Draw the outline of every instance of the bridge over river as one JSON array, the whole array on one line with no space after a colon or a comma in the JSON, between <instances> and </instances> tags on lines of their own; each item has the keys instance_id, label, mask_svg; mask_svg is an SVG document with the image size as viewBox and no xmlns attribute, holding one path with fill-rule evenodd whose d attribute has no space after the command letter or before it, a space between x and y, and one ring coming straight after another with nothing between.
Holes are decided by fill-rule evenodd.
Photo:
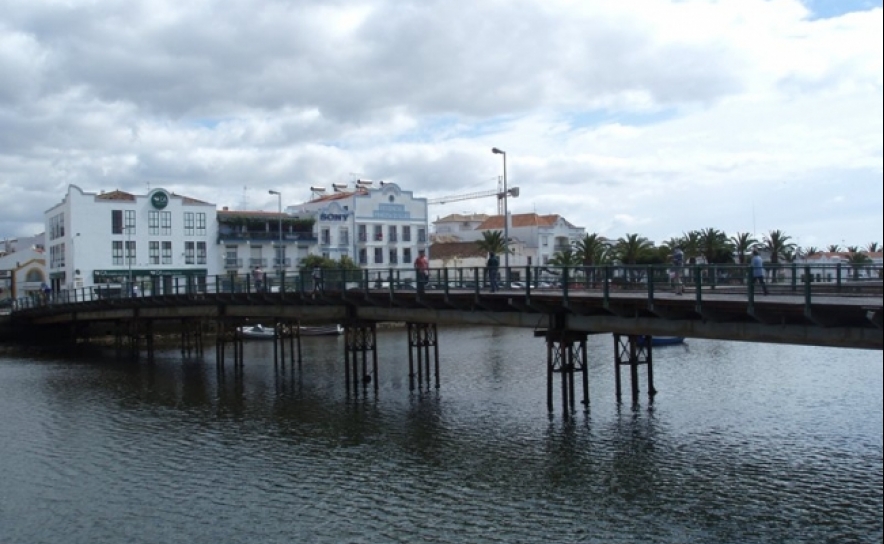
<instances>
[{"instance_id":1,"label":"bridge over river","mask_svg":"<svg viewBox=\"0 0 884 544\"><path fill-rule=\"evenodd\" d=\"M299 324L340 323L347 330L348 384L377 371L373 329L380 322L406 323L417 360L417 373L429 375L430 346L435 352L438 387L438 354L436 325L490 325L526 328L545 338L550 346L549 374L585 372L585 339L587 334L614 333L619 395L619 365L629 365L633 372L633 395L637 391L635 366L648 365L649 392L653 392L650 344L648 337L667 336L884 350L882 279L872 276L859 281L814 282L808 273L806 281L784 281L769 285L769 295L762 294L742 278L729 283L711 283L699 268L682 296L676 294L662 281L609 282L610 270L568 281L568 270L561 271L563 280L555 287L531 280L531 270L525 270L524 280L492 293L479 282L461 282L462 271L435 270L434 281L419 291L410 282L392 281L380 287L365 274L352 280L328 278L317 292L302 279L251 284L248 278L233 284L226 275L200 282L189 277L129 290L129 295L92 288L45 299L17 300L10 315L0 318L0 326L19 339L36 336L77 342L95 335L111 333L137 347L141 338L150 349L155 326L171 324L182 336L182 349L210 325L220 339L217 345L223 365L225 338L234 341L234 358L242 357L236 332L246 323L274 324L279 333L278 348L283 354L287 338L292 358L297 350L291 343ZM366 368L366 352L374 352L373 372ZM363 370L359 373L356 362L361 354ZM575 397L563 384L563 396Z\"/></svg>"}]
</instances>

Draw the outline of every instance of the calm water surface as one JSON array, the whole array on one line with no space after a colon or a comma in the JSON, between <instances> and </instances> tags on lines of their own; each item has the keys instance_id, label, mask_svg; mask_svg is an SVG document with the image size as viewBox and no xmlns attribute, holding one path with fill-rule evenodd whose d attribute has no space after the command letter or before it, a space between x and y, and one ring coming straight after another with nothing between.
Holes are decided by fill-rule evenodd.
<instances>
[{"instance_id":1,"label":"calm water surface","mask_svg":"<svg viewBox=\"0 0 884 544\"><path fill-rule=\"evenodd\" d=\"M656 399L617 405L614 393L613 340L609 335L590 338L590 408L563 419L558 399L552 416L545 407L545 344L527 331L501 328L440 328L442 388L409 392L404 330L379 332L379 393L348 397L343 379L342 338L306 338L301 372L274 368L271 344L248 343L244 371L217 373L212 350L202 359L182 359L177 349L161 353L155 364L116 362L110 355L74 358L0 348L0 541L4 544L73 543L504 543L579 542L620 543L883 542L882 352L691 340L686 345L654 349Z\"/></svg>"}]
</instances>

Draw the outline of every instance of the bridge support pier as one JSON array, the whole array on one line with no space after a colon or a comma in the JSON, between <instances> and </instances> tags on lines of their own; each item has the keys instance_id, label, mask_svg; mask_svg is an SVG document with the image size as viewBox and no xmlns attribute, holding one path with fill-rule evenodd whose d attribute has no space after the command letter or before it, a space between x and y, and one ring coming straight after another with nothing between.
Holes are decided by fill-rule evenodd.
<instances>
[{"instance_id":1,"label":"bridge support pier","mask_svg":"<svg viewBox=\"0 0 884 544\"><path fill-rule=\"evenodd\" d=\"M615 377L617 402L621 402L622 395L621 390L621 378L620 367L629 365L632 399L633 403L638 402L639 386L638 366L647 365L648 396L653 396L656 392L653 381L653 362L651 336L631 335L624 335L614 332L615 356Z\"/></svg>"},{"instance_id":2,"label":"bridge support pier","mask_svg":"<svg viewBox=\"0 0 884 544\"><path fill-rule=\"evenodd\" d=\"M286 343L288 342L289 363L290 367L294 368L296 358L300 371L302 356L299 323L290 321L277 319L275 323L276 336L274 340L274 366L281 362L281 367L284 372L286 361Z\"/></svg>"},{"instance_id":3,"label":"bridge support pier","mask_svg":"<svg viewBox=\"0 0 884 544\"><path fill-rule=\"evenodd\" d=\"M242 366L243 360L243 340L237 332L237 324L227 319L220 319L217 323L216 346L216 365L219 371L223 370L226 358L226 352L229 344L233 355L234 363L234 367L237 371Z\"/></svg>"},{"instance_id":4,"label":"bridge support pier","mask_svg":"<svg viewBox=\"0 0 884 544\"><path fill-rule=\"evenodd\" d=\"M547 330L545 334L547 346L547 404L549 412L553 412L553 391L554 374L558 373L561 378L561 398L563 413L567 416L575 407L575 373L580 373L582 386L583 398L581 402L585 408L589 405L587 342L588 333L584 332L564 330Z\"/></svg>"},{"instance_id":5,"label":"bridge support pier","mask_svg":"<svg viewBox=\"0 0 884 544\"><path fill-rule=\"evenodd\" d=\"M377 393L378 387L378 369L376 323L368 323L358 322L345 324L344 330L345 338L345 376L348 392L352 384L353 392L358 395L359 384L366 388L370 382L374 382L374 389ZM368 371L368 352L372 353L372 371ZM358 367L361 359L361 375Z\"/></svg>"},{"instance_id":6,"label":"bridge support pier","mask_svg":"<svg viewBox=\"0 0 884 544\"><path fill-rule=\"evenodd\" d=\"M415 384L415 353L416 357L417 382L420 387L425 382L428 388L430 384L430 347L433 346L434 379L435 387L440 388L439 369L439 357L438 334L436 324L420 323L409 323L407 325L409 349L409 384L410 390L414 390Z\"/></svg>"},{"instance_id":7,"label":"bridge support pier","mask_svg":"<svg viewBox=\"0 0 884 544\"><path fill-rule=\"evenodd\" d=\"M188 357L193 353L199 357L203 354L203 332L202 321L198 319L185 319L181 321L180 348L182 357ZM148 335L148 342L152 344L153 335Z\"/></svg>"}]
</instances>

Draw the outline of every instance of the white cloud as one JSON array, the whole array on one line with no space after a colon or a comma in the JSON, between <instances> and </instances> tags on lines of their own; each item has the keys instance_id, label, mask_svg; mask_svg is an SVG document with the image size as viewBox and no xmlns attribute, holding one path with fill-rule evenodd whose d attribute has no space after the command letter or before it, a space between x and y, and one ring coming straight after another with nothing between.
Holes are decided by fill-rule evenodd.
<instances>
[{"instance_id":1,"label":"white cloud","mask_svg":"<svg viewBox=\"0 0 884 544\"><path fill-rule=\"evenodd\" d=\"M502 167L491 146L507 149L509 182L523 191L510 210L562 214L572 222L615 238L631 231L657 241L696 228L716 227L727 231L781 229L795 238L864 244L882 236L882 10L845 7L836 15L796 0L718 0L597 2L521 0L510 2L342 0L317 2L42 2L10 0L0 17L0 71L0 124L0 235L27 235L40 228L43 210L57 202L69 182L90 190L118 188L143 193L148 183L234 208L247 198L250 206L276 209L266 188L282 188L290 205L309 196L308 186L347 181L356 176L397 181L406 189L430 197L494 188ZM432 214L495 210L494 198L433 207Z\"/></svg>"}]
</instances>

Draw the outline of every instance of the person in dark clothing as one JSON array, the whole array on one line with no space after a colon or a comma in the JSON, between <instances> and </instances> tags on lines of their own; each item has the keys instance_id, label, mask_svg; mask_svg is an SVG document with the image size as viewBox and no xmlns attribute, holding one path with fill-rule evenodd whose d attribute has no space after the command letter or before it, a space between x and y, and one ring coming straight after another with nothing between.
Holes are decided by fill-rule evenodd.
<instances>
[{"instance_id":1,"label":"person in dark clothing","mask_svg":"<svg viewBox=\"0 0 884 544\"><path fill-rule=\"evenodd\" d=\"M489 278L490 288L490 292L496 292L498 288L499 258L492 252L490 252L486 265L486 270Z\"/></svg>"}]
</instances>

